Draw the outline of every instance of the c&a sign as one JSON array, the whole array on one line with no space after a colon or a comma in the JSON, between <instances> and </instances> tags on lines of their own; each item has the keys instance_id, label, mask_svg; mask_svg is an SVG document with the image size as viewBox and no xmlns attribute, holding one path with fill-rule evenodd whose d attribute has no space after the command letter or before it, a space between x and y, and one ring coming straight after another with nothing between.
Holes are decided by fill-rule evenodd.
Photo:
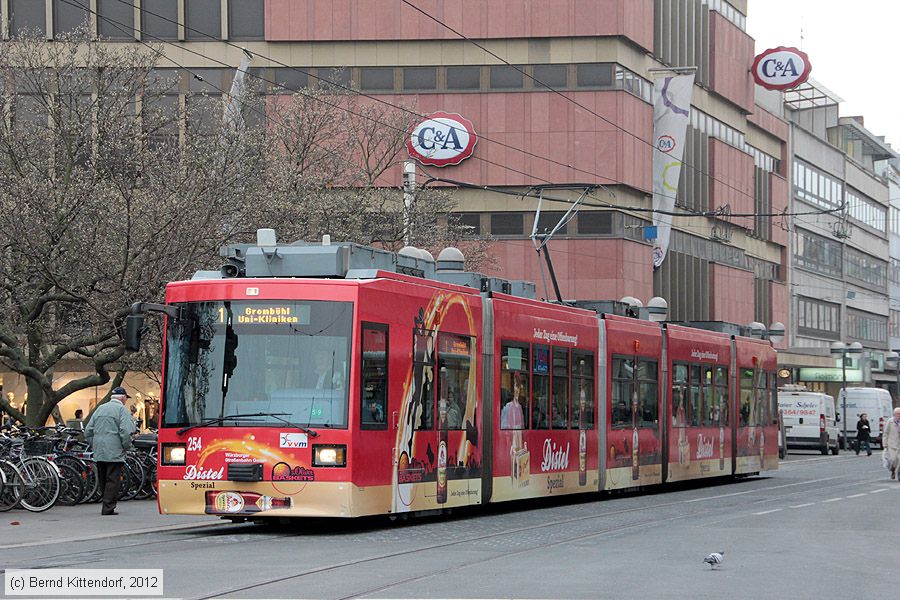
<instances>
[{"instance_id":1,"label":"c&a sign","mask_svg":"<svg viewBox=\"0 0 900 600\"><path fill-rule=\"evenodd\" d=\"M808 55L797 48L782 46L767 50L755 57L751 70L756 82L764 88L772 90L787 90L798 86L808 79L812 68Z\"/></svg>"},{"instance_id":2,"label":"c&a sign","mask_svg":"<svg viewBox=\"0 0 900 600\"><path fill-rule=\"evenodd\" d=\"M410 157L423 164L441 167L451 165L456 165L472 155L477 140L477 136L472 122L456 113L434 112L414 126L409 135L407 146Z\"/></svg>"}]
</instances>

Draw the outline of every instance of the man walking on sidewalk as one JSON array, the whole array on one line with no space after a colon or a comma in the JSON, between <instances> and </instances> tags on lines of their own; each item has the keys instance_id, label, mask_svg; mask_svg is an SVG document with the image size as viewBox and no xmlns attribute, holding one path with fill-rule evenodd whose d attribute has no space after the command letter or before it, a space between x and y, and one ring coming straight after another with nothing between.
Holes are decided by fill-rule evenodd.
<instances>
[{"instance_id":1,"label":"man walking on sidewalk","mask_svg":"<svg viewBox=\"0 0 900 600\"><path fill-rule=\"evenodd\" d=\"M99 487L103 491L101 515L117 515L115 511L126 452L132 445L132 436L136 431L134 423L124 403L128 396L124 388L116 387L111 392L110 401L97 408L91 418L85 431L85 439L92 446L98 469Z\"/></svg>"}]
</instances>

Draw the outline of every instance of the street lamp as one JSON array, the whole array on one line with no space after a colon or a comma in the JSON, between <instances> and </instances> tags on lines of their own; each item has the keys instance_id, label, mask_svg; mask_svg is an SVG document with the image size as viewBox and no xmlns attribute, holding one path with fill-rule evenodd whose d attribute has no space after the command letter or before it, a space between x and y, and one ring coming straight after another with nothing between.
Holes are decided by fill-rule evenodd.
<instances>
[{"instance_id":1,"label":"street lamp","mask_svg":"<svg viewBox=\"0 0 900 600\"><path fill-rule=\"evenodd\" d=\"M847 439L846 386L846 369L847 355L858 355L862 353L862 345L858 342L854 342L848 345L842 342L833 342L831 346L830 352L833 356L841 358L842 366L842 408L843 432L844 448L848 447Z\"/></svg>"}]
</instances>

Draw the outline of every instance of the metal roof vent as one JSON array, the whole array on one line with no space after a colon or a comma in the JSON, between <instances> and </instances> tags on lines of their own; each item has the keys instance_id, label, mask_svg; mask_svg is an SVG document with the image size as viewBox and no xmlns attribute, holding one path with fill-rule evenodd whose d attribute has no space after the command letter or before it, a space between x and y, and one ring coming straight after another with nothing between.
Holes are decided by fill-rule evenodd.
<instances>
[{"instance_id":1,"label":"metal roof vent","mask_svg":"<svg viewBox=\"0 0 900 600\"><path fill-rule=\"evenodd\" d=\"M458 248L452 247L447 247L440 252L438 258L436 268L437 271L465 271L465 259L464 255Z\"/></svg>"},{"instance_id":2,"label":"metal roof vent","mask_svg":"<svg viewBox=\"0 0 900 600\"><path fill-rule=\"evenodd\" d=\"M412 258L417 259L421 258L420 252L416 247L412 246L405 246L397 252L398 255Z\"/></svg>"},{"instance_id":3,"label":"metal roof vent","mask_svg":"<svg viewBox=\"0 0 900 600\"><path fill-rule=\"evenodd\" d=\"M434 263L435 260L432 254L427 250L423 248L419 249L420 258L428 262Z\"/></svg>"}]
</instances>

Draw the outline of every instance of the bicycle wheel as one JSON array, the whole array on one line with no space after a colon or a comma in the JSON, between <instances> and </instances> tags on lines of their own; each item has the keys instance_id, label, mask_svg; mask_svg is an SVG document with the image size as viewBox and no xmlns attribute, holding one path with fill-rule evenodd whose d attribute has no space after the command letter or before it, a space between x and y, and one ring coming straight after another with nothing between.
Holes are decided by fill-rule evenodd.
<instances>
[{"instance_id":1,"label":"bicycle wheel","mask_svg":"<svg viewBox=\"0 0 900 600\"><path fill-rule=\"evenodd\" d=\"M97 484L95 471L93 471L86 460L71 454L62 454L57 456L52 460L58 465L68 465L78 472L82 481L81 483L82 493L78 503L86 502L93 493L94 488Z\"/></svg>"},{"instance_id":2,"label":"bicycle wheel","mask_svg":"<svg viewBox=\"0 0 900 600\"><path fill-rule=\"evenodd\" d=\"M60 491L57 499L57 503L64 506L73 506L79 503L84 493L84 483L82 471L68 464L56 464L60 474Z\"/></svg>"},{"instance_id":3,"label":"bicycle wheel","mask_svg":"<svg viewBox=\"0 0 900 600\"><path fill-rule=\"evenodd\" d=\"M81 501L83 503L93 502L95 496L100 496L98 472L96 462L91 459L81 459L85 465L87 476L85 484L85 493Z\"/></svg>"},{"instance_id":4,"label":"bicycle wheel","mask_svg":"<svg viewBox=\"0 0 900 600\"><path fill-rule=\"evenodd\" d=\"M6 461L0 461L0 471L3 474L4 482L2 493L0 493L0 512L8 511L18 505L24 492L25 486L23 477L20 471L13 463Z\"/></svg>"},{"instance_id":5,"label":"bicycle wheel","mask_svg":"<svg viewBox=\"0 0 900 600\"><path fill-rule=\"evenodd\" d=\"M143 455L141 458L145 474L143 486L136 496L136 499L146 499L155 496L156 474L156 462L150 455Z\"/></svg>"},{"instance_id":6,"label":"bicycle wheel","mask_svg":"<svg viewBox=\"0 0 900 600\"><path fill-rule=\"evenodd\" d=\"M144 469L139 459L132 455L127 455L125 461L125 470L129 471L128 483L120 497L123 500L130 500L135 498L140 491L144 484L145 474Z\"/></svg>"},{"instance_id":7,"label":"bicycle wheel","mask_svg":"<svg viewBox=\"0 0 900 600\"><path fill-rule=\"evenodd\" d=\"M44 457L28 457L21 461L20 466L25 483L25 491L20 502L22 507L32 512L42 512L53 506L59 496L61 488L59 472L56 466Z\"/></svg>"}]
</instances>

